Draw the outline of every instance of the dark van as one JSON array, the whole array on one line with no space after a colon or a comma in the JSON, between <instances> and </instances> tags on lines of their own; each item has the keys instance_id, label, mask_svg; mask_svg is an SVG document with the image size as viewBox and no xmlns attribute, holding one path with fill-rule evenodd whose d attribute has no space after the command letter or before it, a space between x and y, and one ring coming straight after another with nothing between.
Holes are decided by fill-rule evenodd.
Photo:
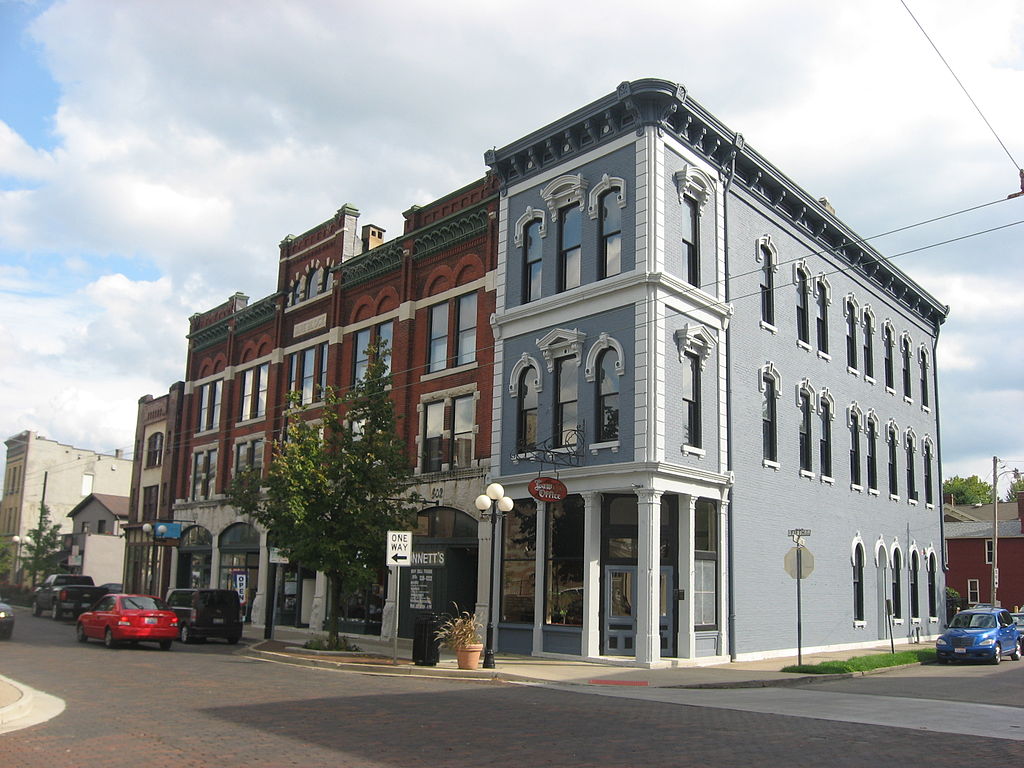
<instances>
[{"instance_id":1,"label":"dark van","mask_svg":"<svg viewBox=\"0 0 1024 768\"><path fill-rule=\"evenodd\" d=\"M210 637L222 638L233 644L238 642L242 634L243 625L239 597L237 591L226 589L174 589L167 593L166 602L179 618L179 639L185 643L204 641Z\"/></svg>"}]
</instances>

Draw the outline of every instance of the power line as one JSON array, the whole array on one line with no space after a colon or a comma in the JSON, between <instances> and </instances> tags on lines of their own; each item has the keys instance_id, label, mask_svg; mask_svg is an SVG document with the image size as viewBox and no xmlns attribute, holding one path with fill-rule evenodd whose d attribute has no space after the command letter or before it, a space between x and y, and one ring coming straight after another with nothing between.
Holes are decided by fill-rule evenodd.
<instances>
[{"instance_id":1,"label":"power line","mask_svg":"<svg viewBox=\"0 0 1024 768\"><path fill-rule=\"evenodd\" d=\"M1015 169L1023 175L1021 177L1024 181L1024 171L1014 158L987 118L954 71L936 45L907 5L905 0L899 0L926 39L934 50L962 90L970 102L1013 164Z\"/></svg>"}]
</instances>

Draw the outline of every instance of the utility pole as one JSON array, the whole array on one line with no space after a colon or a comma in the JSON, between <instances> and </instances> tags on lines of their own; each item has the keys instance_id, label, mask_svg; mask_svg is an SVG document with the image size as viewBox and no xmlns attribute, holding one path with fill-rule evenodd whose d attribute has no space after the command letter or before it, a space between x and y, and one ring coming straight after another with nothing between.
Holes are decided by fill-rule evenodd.
<instances>
[{"instance_id":1,"label":"utility pole","mask_svg":"<svg viewBox=\"0 0 1024 768\"><path fill-rule=\"evenodd\" d=\"M993 475L992 490L993 512L992 553L991 594L992 607L998 607L999 603L997 599L998 575L998 563L997 559L998 541L998 458L993 455Z\"/></svg>"}]
</instances>

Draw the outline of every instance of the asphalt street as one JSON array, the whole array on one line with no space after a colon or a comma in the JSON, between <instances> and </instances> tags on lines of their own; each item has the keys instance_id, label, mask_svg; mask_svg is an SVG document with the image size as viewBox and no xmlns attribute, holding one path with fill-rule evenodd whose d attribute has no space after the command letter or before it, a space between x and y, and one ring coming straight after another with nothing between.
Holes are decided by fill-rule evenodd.
<instances>
[{"instance_id":1,"label":"asphalt street","mask_svg":"<svg viewBox=\"0 0 1024 768\"><path fill-rule=\"evenodd\" d=\"M6 768L84 766L354 766L370 768L400 766L803 766L929 765L1020 764L1024 759L1024 743L1010 735L980 736L994 717L1024 720L1017 691L1024 690L1024 662L993 667L924 667L868 678L799 688L714 691L697 690L564 688L309 669L256 660L237 653L239 648L216 642L161 651L154 645L108 650L98 643L76 644L72 624L20 615L14 641L0 643L0 674L62 699L65 711L47 722L0 736L0 763ZM950 700L976 701L961 718L976 729L924 730L870 722L884 706L946 706ZM991 708L979 721L977 707Z\"/></svg>"}]
</instances>

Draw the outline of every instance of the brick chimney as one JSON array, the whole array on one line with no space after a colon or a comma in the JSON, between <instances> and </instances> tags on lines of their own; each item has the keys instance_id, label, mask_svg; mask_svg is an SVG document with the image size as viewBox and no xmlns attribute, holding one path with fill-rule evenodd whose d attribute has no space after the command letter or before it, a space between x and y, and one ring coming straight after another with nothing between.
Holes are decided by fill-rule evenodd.
<instances>
[{"instance_id":1,"label":"brick chimney","mask_svg":"<svg viewBox=\"0 0 1024 768\"><path fill-rule=\"evenodd\" d=\"M369 224L363 226L361 232L362 250L365 252L377 247L383 243L385 230L378 226Z\"/></svg>"}]
</instances>

